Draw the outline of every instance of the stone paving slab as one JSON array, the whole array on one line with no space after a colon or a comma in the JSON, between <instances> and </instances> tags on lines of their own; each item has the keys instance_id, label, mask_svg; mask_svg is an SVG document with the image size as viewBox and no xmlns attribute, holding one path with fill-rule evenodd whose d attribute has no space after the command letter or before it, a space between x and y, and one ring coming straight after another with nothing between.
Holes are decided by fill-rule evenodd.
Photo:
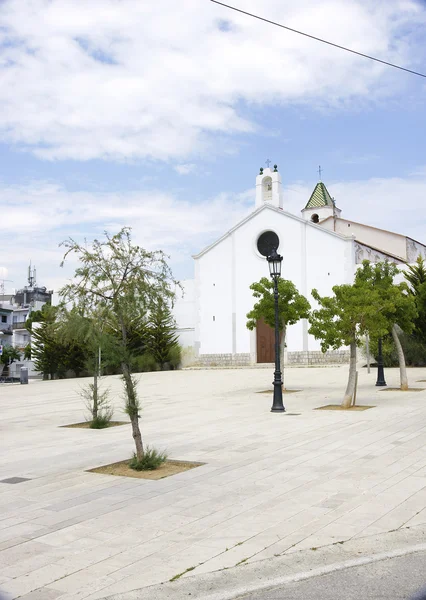
<instances>
[{"instance_id":1,"label":"stone paving slab","mask_svg":"<svg viewBox=\"0 0 426 600\"><path fill-rule=\"evenodd\" d=\"M134 450L130 426L102 430L64 429L60 426L84 420L84 407L78 393L87 380L36 381L27 386L14 385L0 386L2 417L0 425L0 479L20 477L29 479L17 484L0 483L0 588L12 598L66 600L94 600L167 581L180 573L197 575L280 555L426 523L426 392L381 392L374 386L375 376L360 368L357 403L376 406L365 412L315 411L320 405L339 403L346 384L347 366L323 369L286 369L287 385L303 391L284 397L288 411L300 416L270 413L272 395L256 393L270 386L272 374L264 369L202 370L141 374L139 388L143 408L141 424L145 442L168 450L170 458L206 462L201 467L158 481L131 479L86 472L91 468L128 458ZM110 388L117 420L124 419L120 377L108 377L103 382ZM426 379L426 369L409 370L410 385L420 387L416 380ZM390 368L386 372L389 387L398 385L398 371Z\"/></svg>"}]
</instances>

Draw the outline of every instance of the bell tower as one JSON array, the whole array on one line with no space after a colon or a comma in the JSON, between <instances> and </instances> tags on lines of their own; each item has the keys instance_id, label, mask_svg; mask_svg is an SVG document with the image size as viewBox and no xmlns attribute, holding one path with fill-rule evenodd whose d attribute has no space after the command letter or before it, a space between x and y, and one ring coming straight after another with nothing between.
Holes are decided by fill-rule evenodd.
<instances>
[{"instance_id":1,"label":"bell tower","mask_svg":"<svg viewBox=\"0 0 426 600\"><path fill-rule=\"evenodd\" d=\"M274 165L273 170L270 166L270 160L266 161L267 168L261 167L259 173L256 178L256 198L255 205L256 209L262 206L266 203L281 209L283 208L282 182L280 174L279 174L277 165Z\"/></svg>"},{"instance_id":2,"label":"bell tower","mask_svg":"<svg viewBox=\"0 0 426 600\"><path fill-rule=\"evenodd\" d=\"M302 208L302 215L305 220L308 220L316 224L319 224L329 217L338 218L340 217L341 211L336 205L334 200L329 193L324 183L320 180L316 185L307 204L303 210Z\"/></svg>"}]
</instances>

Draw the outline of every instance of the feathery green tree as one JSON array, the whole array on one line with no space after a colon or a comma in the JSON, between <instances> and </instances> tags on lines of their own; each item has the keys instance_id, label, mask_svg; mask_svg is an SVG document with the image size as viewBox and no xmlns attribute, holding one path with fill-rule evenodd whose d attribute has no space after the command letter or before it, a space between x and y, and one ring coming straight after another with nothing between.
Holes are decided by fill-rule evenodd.
<instances>
[{"instance_id":1,"label":"feathery green tree","mask_svg":"<svg viewBox=\"0 0 426 600\"><path fill-rule=\"evenodd\" d=\"M67 312L63 306L52 306L46 303L41 310L31 312L25 324L26 328L31 334L31 357L34 362L36 370L42 373L44 379L59 377L65 377L67 371L73 371L78 377L85 369L85 357L84 348L74 340L64 341L61 331L65 324Z\"/></svg>"},{"instance_id":2,"label":"feathery green tree","mask_svg":"<svg viewBox=\"0 0 426 600\"><path fill-rule=\"evenodd\" d=\"M147 329L147 344L148 350L162 369L164 369L168 366L174 366L177 355L179 351L178 337L176 333L176 323L171 311L166 302L160 300L150 311Z\"/></svg>"},{"instance_id":3,"label":"feathery green tree","mask_svg":"<svg viewBox=\"0 0 426 600\"><path fill-rule=\"evenodd\" d=\"M405 278L411 286L410 290L415 300L418 314L414 321L414 326L413 335L418 341L426 345L426 267L424 259L420 256L417 259L416 264L408 266L408 270L403 273Z\"/></svg>"},{"instance_id":4,"label":"feathery green tree","mask_svg":"<svg viewBox=\"0 0 426 600\"><path fill-rule=\"evenodd\" d=\"M137 391L137 383L132 373L132 355L129 336L130 332L140 327L141 323L146 322L150 307L161 301L172 302L175 296L175 288L177 284L167 263L165 254L160 251L150 252L132 243L130 228L124 227L116 234L111 236L106 232L104 241L94 240L92 244L81 244L71 238L62 243L66 250L62 264L70 254L76 254L80 264L75 271L74 279L59 291L65 301L70 301L79 306L84 305L90 314L102 314L102 319L107 329L115 339L120 353L120 361L126 397L126 410L130 418L136 450L137 461L142 461L144 454L144 447L139 422L141 407Z\"/></svg>"}]
</instances>

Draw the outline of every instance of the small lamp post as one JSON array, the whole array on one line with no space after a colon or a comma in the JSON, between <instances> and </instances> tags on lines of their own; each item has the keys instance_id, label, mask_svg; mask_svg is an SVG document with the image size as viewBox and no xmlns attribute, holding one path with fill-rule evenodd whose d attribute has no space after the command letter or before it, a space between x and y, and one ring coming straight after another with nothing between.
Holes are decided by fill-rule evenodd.
<instances>
[{"instance_id":1,"label":"small lamp post","mask_svg":"<svg viewBox=\"0 0 426 600\"><path fill-rule=\"evenodd\" d=\"M274 386L273 397L273 404L270 412L285 412L285 408L283 404L282 391L282 376L280 362L279 320L278 303L278 281L281 275L281 265L283 258L278 254L276 249L273 249L271 253L267 258L269 266L270 274L274 282L275 319L275 366L273 386Z\"/></svg>"},{"instance_id":2,"label":"small lamp post","mask_svg":"<svg viewBox=\"0 0 426 600\"><path fill-rule=\"evenodd\" d=\"M382 337L379 337L378 342L378 346L377 369L377 377L376 386L387 386L384 375L383 353L382 350Z\"/></svg>"}]
</instances>

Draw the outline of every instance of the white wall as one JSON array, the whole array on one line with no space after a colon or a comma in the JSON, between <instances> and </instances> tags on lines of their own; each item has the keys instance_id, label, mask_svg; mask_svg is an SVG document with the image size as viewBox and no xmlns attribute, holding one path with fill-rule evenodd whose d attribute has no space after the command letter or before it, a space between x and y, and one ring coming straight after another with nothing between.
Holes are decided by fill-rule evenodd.
<instances>
[{"instance_id":1,"label":"white wall","mask_svg":"<svg viewBox=\"0 0 426 600\"><path fill-rule=\"evenodd\" d=\"M232 256L232 239L230 235L211 250L198 259L198 276L196 284L197 290L196 306L198 321L198 326L196 330L196 344L198 341L198 349L200 354L232 353L232 323L233 301L232 273L233 269Z\"/></svg>"},{"instance_id":2,"label":"white wall","mask_svg":"<svg viewBox=\"0 0 426 600\"><path fill-rule=\"evenodd\" d=\"M195 283L193 279L180 282L182 286L183 290L178 290L175 305L173 309L173 314L177 324L177 332L179 339L179 343L182 348L193 347L195 339L195 296L194 287Z\"/></svg>"},{"instance_id":3,"label":"white wall","mask_svg":"<svg viewBox=\"0 0 426 600\"><path fill-rule=\"evenodd\" d=\"M367 226L362 224L358 224L348 220L340 218L336 220L336 232L349 237L354 235L357 240L373 247L395 255L404 259L406 258L406 240L405 236ZM333 220L331 218L322 225L329 229L333 229Z\"/></svg>"},{"instance_id":4,"label":"white wall","mask_svg":"<svg viewBox=\"0 0 426 600\"><path fill-rule=\"evenodd\" d=\"M258 254L256 245L259 235L267 230L275 231L280 239L279 253L283 255L282 277L293 281L299 291L311 301L310 292L315 286L321 294L330 294L333 285L352 281L354 266L353 241L324 232L320 226L316 226L283 212L264 209L196 260L198 275L196 287L198 323L196 341L200 342L199 352L203 354L244 353L255 353L255 339L246 328L246 315L255 303L249 285L263 277L270 277L266 259ZM289 328L287 336L287 350L291 351L320 349L319 343L307 334L307 324L301 322Z\"/></svg>"}]
</instances>

